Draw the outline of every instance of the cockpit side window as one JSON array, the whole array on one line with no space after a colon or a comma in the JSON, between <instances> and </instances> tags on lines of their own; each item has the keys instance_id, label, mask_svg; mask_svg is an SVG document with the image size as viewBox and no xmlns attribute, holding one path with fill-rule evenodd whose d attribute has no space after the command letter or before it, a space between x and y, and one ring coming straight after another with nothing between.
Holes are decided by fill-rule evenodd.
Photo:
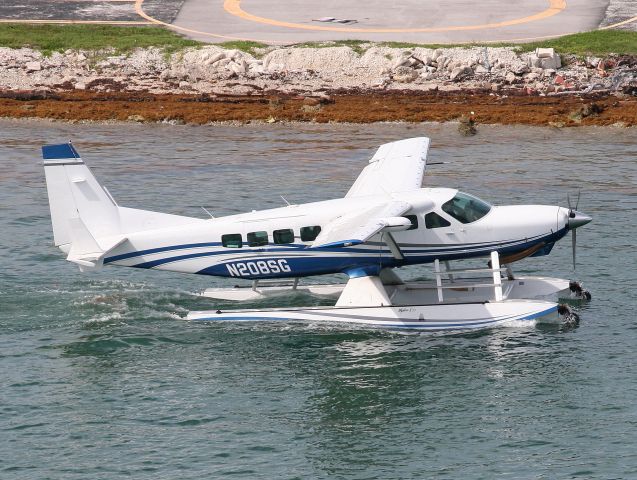
<instances>
[{"instance_id":1,"label":"cockpit side window","mask_svg":"<svg viewBox=\"0 0 637 480\"><path fill-rule=\"evenodd\" d=\"M464 224L475 222L485 216L491 210L491 205L475 197L459 191L453 198L442 205L442 210L460 222Z\"/></svg>"},{"instance_id":2,"label":"cockpit side window","mask_svg":"<svg viewBox=\"0 0 637 480\"><path fill-rule=\"evenodd\" d=\"M431 212L425 215L425 225L427 229L430 229L450 226L450 222L445 219L434 212Z\"/></svg>"}]
</instances>

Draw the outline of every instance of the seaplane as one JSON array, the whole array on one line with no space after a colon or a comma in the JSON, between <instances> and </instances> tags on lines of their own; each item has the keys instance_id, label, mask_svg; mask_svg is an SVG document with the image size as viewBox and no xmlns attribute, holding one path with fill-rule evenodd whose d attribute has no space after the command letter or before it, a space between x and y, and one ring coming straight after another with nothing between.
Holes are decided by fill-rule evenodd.
<instances>
[{"instance_id":1,"label":"seaplane","mask_svg":"<svg viewBox=\"0 0 637 480\"><path fill-rule=\"evenodd\" d=\"M41 147L51 216L54 244L82 271L97 270L107 265L232 278L238 284L231 288L208 288L199 294L215 301L253 301L270 296L298 292L335 299L324 306L249 309L221 308L189 312L186 319L208 321L277 321L332 322L385 328L427 331L467 330L491 327L509 322L572 317L572 310L558 300L567 296L591 297L579 282L549 277L514 275L510 265L524 258L548 255L556 242L571 232L574 263L577 229L592 221L590 217L569 206L525 205L496 206L470 194L451 188L422 188L430 139L418 136L381 145L343 198L281 207L221 217L195 218L119 206L107 189L98 182L71 142ZM397 271L403 267L428 263L434 267L430 280L404 281ZM298 281L305 277L345 273L347 283L304 284ZM456 268L459 260L484 257L486 264L478 268Z\"/></svg>"}]
</instances>

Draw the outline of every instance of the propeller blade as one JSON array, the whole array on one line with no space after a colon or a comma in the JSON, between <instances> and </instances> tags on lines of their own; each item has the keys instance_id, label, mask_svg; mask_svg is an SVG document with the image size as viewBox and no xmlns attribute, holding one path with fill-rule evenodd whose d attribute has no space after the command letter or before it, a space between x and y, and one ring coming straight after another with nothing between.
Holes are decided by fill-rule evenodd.
<instances>
[{"instance_id":1,"label":"propeller blade","mask_svg":"<svg viewBox=\"0 0 637 480\"><path fill-rule=\"evenodd\" d=\"M578 194L577 196L575 210L578 210L579 202L580 201L581 189L578 190Z\"/></svg>"},{"instance_id":2,"label":"propeller blade","mask_svg":"<svg viewBox=\"0 0 637 480\"><path fill-rule=\"evenodd\" d=\"M576 267L576 241L577 243L576 236L576 229L572 229L572 254L573 268L575 271Z\"/></svg>"}]
</instances>

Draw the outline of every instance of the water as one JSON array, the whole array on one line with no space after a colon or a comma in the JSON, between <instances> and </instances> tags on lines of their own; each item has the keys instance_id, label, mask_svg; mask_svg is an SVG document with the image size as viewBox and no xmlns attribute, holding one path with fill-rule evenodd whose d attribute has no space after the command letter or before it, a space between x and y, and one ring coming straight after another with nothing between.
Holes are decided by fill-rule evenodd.
<instances>
[{"instance_id":1,"label":"water","mask_svg":"<svg viewBox=\"0 0 637 480\"><path fill-rule=\"evenodd\" d=\"M635 250L637 191L637 132L633 129L553 129L518 127L481 127L478 137L462 138L450 125L296 126L209 126L79 125L1 121L0 126L0 265L0 479L72 479L331 478L552 479L556 478L637 479L637 459ZM187 310L211 308L212 303L189 293L228 281L160 272L107 268L97 274L82 275L52 245L39 145L71 139L121 205L206 217L202 205L220 215L283 204L279 194L296 203L343 195L379 143L425 133L433 138L431 161L451 161L450 165L430 167L426 185L456 186L494 202L562 204L581 187L580 210L594 216L594 222L578 231L578 276L593 293L593 301L580 307L581 327L569 330L554 326L508 327L475 333L433 336L316 325L198 324L182 320ZM520 262L517 272L572 277L569 240L561 241L550 256ZM403 275L416 277L425 271L420 266Z\"/></svg>"}]
</instances>

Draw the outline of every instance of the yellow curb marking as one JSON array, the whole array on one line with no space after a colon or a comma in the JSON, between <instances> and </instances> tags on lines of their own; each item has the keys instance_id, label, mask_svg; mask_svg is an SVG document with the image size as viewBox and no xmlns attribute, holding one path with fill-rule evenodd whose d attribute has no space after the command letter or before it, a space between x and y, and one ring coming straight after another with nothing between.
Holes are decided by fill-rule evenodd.
<instances>
[{"instance_id":1,"label":"yellow curb marking","mask_svg":"<svg viewBox=\"0 0 637 480\"><path fill-rule=\"evenodd\" d=\"M154 24L165 26L171 29L194 34L230 40L251 41L272 44L274 43L279 44L285 43L279 41L263 40L217 34L187 28L172 24L167 23L150 16L144 12L142 4L143 4L144 0L135 0L135 10L138 15Z\"/></svg>"},{"instance_id":2,"label":"yellow curb marking","mask_svg":"<svg viewBox=\"0 0 637 480\"><path fill-rule=\"evenodd\" d=\"M637 16L632 18L631 18L614 24L599 28L599 30L605 30L613 28L637 21Z\"/></svg>"},{"instance_id":3,"label":"yellow curb marking","mask_svg":"<svg viewBox=\"0 0 637 480\"><path fill-rule=\"evenodd\" d=\"M241 7L241 0L224 0L224 8L228 13L246 20L269 25L287 28L323 31L361 33L412 33L435 32L458 31L498 28L532 22L548 18L562 12L566 7L566 0L548 0L549 8L543 11L533 15L521 18L500 22L478 25L442 27L397 29L398 28L358 28L300 24L281 21L257 16L244 11Z\"/></svg>"}]
</instances>

